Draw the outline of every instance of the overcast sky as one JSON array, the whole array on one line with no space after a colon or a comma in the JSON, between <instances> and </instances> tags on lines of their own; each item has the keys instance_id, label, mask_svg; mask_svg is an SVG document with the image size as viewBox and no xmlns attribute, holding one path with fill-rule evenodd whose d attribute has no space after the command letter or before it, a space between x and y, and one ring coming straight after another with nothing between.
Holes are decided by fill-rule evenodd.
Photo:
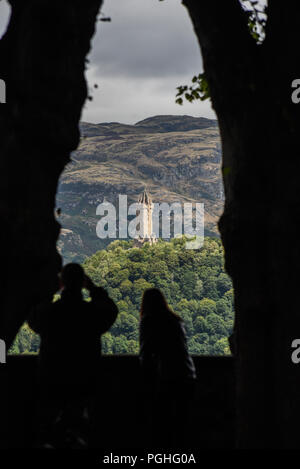
<instances>
[{"instance_id":1,"label":"overcast sky","mask_svg":"<svg viewBox=\"0 0 300 469\"><path fill-rule=\"evenodd\" d=\"M166 0L162 2L158 0L105 0L102 9L102 15L111 17L111 22L97 22L97 31L93 39L92 51L89 57L90 61L87 77L93 100L86 103L83 111L82 120L89 122L104 122L115 121L127 123L134 123L147 117L160 114L186 114L195 116L216 117L208 101L191 104L187 103L182 106L175 104L176 87L183 84L189 84L193 75L202 71L201 55L189 17L180 0ZM9 10L5 0L0 1L0 36L5 26ZM98 88L92 87L97 82Z\"/></svg>"}]
</instances>

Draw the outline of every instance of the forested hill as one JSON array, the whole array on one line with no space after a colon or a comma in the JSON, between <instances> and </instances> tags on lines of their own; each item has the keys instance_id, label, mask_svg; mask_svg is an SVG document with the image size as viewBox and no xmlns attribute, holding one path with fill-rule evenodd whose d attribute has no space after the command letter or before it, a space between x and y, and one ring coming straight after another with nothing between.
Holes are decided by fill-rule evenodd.
<instances>
[{"instance_id":1,"label":"forested hill","mask_svg":"<svg viewBox=\"0 0 300 469\"><path fill-rule=\"evenodd\" d=\"M87 256L105 247L108 243L96 237L96 224L99 219L96 215L96 206L105 199L115 204L119 194L127 194L129 204L137 202L138 196L146 186L151 194L154 202L160 203L187 202L205 202L205 225L206 235L218 236L217 221L223 209L223 189L220 170L221 156L219 132L216 120L186 116L156 116L148 118L133 125L127 125L113 122L97 124L81 123L81 143L77 151L73 153L71 162L66 168L61 177L57 199L57 207L62 208L59 220L63 228L60 239L59 247L66 261L81 261Z\"/></svg>"},{"instance_id":2,"label":"forested hill","mask_svg":"<svg viewBox=\"0 0 300 469\"><path fill-rule=\"evenodd\" d=\"M84 264L85 271L89 274L96 283L107 289L110 295L117 304L120 312L119 317L109 333L103 337L103 351L107 353L129 353L138 352L138 325L140 304L143 291L148 288L155 287L163 291L170 305L184 320L188 336L189 351L193 354L224 354L229 353L227 337L231 334L233 322L233 293L231 281L224 270L223 259L223 249L219 239L206 238L204 247L198 250L190 250L185 247L186 240L182 238L166 242L161 240L155 245L151 246L147 244L140 248L133 248L133 241L116 241L110 244L107 250L100 251L88 259Z\"/></svg>"},{"instance_id":3,"label":"forested hill","mask_svg":"<svg viewBox=\"0 0 300 469\"><path fill-rule=\"evenodd\" d=\"M133 248L133 241L114 241L106 249L96 253L84 262L85 271L93 279L96 284L104 287L117 304L120 312L117 320L109 332L102 337L103 352L108 354L129 353L138 353L138 329L140 304L143 291L151 286L162 289L171 307L184 319L188 336L189 349L191 353L221 355L229 353L228 343L227 339L231 332L233 323L233 293L231 281L224 271L222 246L219 239L206 238L203 248L196 250L185 249L185 238L165 242L161 240L153 246L146 244L141 248ZM24 325L12 349L13 352L36 352L38 348L38 337Z\"/></svg>"}]
</instances>

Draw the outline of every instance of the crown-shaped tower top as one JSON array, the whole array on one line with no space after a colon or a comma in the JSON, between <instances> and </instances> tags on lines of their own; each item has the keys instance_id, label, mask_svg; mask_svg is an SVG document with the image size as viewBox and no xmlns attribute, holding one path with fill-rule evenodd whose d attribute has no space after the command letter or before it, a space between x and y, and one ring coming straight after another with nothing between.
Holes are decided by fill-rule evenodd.
<instances>
[{"instance_id":1,"label":"crown-shaped tower top","mask_svg":"<svg viewBox=\"0 0 300 469\"><path fill-rule=\"evenodd\" d=\"M140 203L148 205L152 204L152 199L150 195L146 189L147 188L145 188L142 194L139 196L138 203Z\"/></svg>"},{"instance_id":2,"label":"crown-shaped tower top","mask_svg":"<svg viewBox=\"0 0 300 469\"><path fill-rule=\"evenodd\" d=\"M143 205L140 211L140 215L142 216L142 223L143 229L141 233L137 239L135 239L134 246L137 247L141 247L144 243L148 243L151 245L157 242L156 236L153 233L153 221L152 217L153 213L153 205L152 198L146 188L145 188L143 192L138 199L138 203Z\"/></svg>"}]
</instances>

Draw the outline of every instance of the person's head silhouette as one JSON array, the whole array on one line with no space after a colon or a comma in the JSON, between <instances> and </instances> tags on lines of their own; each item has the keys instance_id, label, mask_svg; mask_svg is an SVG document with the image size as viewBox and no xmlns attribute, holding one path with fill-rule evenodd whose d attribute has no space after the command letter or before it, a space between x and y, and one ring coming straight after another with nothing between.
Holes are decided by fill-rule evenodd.
<instances>
[{"instance_id":1,"label":"person's head silhouette","mask_svg":"<svg viewBox=\"0 0 300 469\"><path fill-rule=\"evenodd\" d=\"M69 263L63 267L61 274L61 283L63 288L67 290L79 291L84 287L85 276L83 268L79 264L73 263Z\"/></svg>"},{"instance_id":2,"label":"person's head silhouette","mask_svg":"<svg viewBox=\"0 0 300 469\"><path fill-rule=\"evenodd\" d=\"M160 290L155 288L145 290L143 294L141 306L141 316L148 316L161 315L165 313L167 314L169 313L174 314L169 306L165 297Z\"/></svg>"}]
</instances>

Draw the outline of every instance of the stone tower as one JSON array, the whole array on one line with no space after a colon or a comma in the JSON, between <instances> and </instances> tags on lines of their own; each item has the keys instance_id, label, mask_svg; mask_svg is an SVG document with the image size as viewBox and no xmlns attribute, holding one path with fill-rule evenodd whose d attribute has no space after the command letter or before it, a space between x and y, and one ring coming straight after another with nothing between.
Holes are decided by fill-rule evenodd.
<instances>
[{"instance_id":1,"label":"stone tower","mask_svg":"<svg viewBox=\"0 0 300 469\"><path fill-rule=\"evenodd\" d=\"M151 245L157 242L157 240L153 231L153 204L152 199L148 191L145 188L143 192L138 199L138 203L143 205L142 210L141 208L142 213L143 223L143 233L135 241L135 246L140 246L147 242L151 244Z\"/></svg>"}]
</instances>

